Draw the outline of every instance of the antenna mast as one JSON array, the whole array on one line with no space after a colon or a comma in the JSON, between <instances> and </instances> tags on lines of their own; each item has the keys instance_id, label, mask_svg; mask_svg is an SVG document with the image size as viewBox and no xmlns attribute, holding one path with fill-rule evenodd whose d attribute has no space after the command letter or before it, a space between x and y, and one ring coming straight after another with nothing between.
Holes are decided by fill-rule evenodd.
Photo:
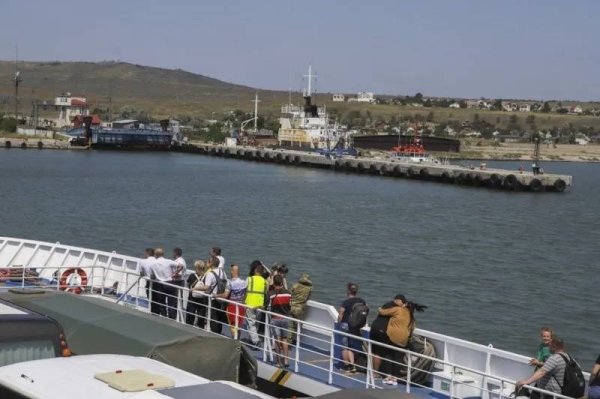
<instances>
[{"instance_id":1,"label":"antenna mast","mask_svg":"<svg viewBox=\"0 0 600 399\"><path fill-rule=\"evenodd\" d=\"M19 83L23 80L20 76L20 72L18 70L18 43L16 43L16 47L15 68L15 73L14 77L15 87L15 117L17 121L17 125L18 124L19 118L19 90L18 92Z\"/></svg>"},{"instance_id":2,"label":"antenna mast","mask_svg":"<svg viewBox=\"0 0 600 399\"><path fill-rule=\"evenodd\" d=\"M304 97L311 97L312 93L312 80L317 78L317 76L312 74L312 66L310 63L309 66L308 75L305 75L303 76L308 78L308 87L304 92Z\"/></svg>"}]
</instances>

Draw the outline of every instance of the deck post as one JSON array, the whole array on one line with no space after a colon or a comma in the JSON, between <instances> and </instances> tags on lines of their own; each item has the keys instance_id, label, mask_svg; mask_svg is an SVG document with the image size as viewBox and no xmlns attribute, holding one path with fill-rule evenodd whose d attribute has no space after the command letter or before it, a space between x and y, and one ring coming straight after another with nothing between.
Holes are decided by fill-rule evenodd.
<instances>
[{"instance_id":1,"label":"deck post","mask_svg":"<svg viewBox=\"0 0 600 399\"><path fill-rule=\"evenodd\" d=\"M237 340L239 336L239 330L238 332L239 324L239 307L236 303L235 307L235 311L234 328L234 339L236 339Z\"/></svg>"},{"instance_id":2,"label":"deck post","mask_svg":"<svg viewBox=\"0 0 600 399\"><path fill-rule=\"evenodd\" d=\"M20 288L24 289L25 285L25 266L22 266L22 287Z\"/></svg>"},{"instance_id":3,"label":"deck post","mask_svg":"<svg viewBox=\"0 0 600 399\"><path fill-rule=\"evenodd\" d=\"M406 392L409 393L410 393L411 376L412 368L412 358L409 352L407 358L408 358L407 365L407 369L406 388Z\"/></svg>"},{"instance_id":4,"label":"deck post","mask_svg":"<svg viewBox=\"0 0 600 399\"><path fill-rule=\"evenodd\" d=\"M332 384L333 372L335 353L335 334L334 332L331 336L330 347L330 360L328 378L328 384L330 385Z\"/></svg>"},{"instance_id":5,"label":"deck post","mask_svg":"<svg viewBox=\"0 0 600 399\"><path fill-rule=\"evenodd\" d=\"M151 279L146 281L149 282L148 299L148 310L150 314L151 312L152 299L153 289L153 282Z\"/></svg>"},{"instance_id":6,"label":"deck post","mask_svg":"<svg viewBox=\"0 0 600 399\"><path fill-rule=\"evenodd\" d=\"M375 380L373 375L372 354L372 345L370 339L367 343L367 362L366 383L366 388L369 388L369 385L372 385L374 389L375 387Z\"/></svg>"},{"instance_id":7,"label":"deck post","mask_svg":"<svg viewBox=\"0 0 600 399\"><path fill-rule=\"evenodd\" d=\"M302 321L298 320L297 319L296 326L296 346L295 361L295 365L294 370L295 368L295 373L298 373L299 368L300 352L300 342L301 336L300 338L301 325Z\"/></svg>"},{"instance_id":8,"label":"deck post","mask_svg":"<svg viewBox=\"0 0 600 399\"><path fill-rule=\"evenodd\" d=\"M212 298L209 294L208 297L208 303L206 316L205 329L207 331L211 331L210 326L211 315L212 305Z\"/></svg>"},{"instance_id":9,"label":"deck post","mask_svg":"<svg viewBox=\"0 0 600 399\"><path fill-rule=\"evenodd\" d=\"M451 375L450 390L449 395L450 393L450 399L453 399L454 397L454 380L455 372L456 370L454 365L452 365L451 370Z\"/></svg>"}]
</instances>

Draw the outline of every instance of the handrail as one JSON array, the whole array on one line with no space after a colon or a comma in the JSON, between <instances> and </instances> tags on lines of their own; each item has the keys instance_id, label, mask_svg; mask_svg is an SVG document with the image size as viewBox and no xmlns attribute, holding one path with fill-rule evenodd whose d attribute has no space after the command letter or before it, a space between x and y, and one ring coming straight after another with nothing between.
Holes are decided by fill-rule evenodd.
<instances>
[{"instance_id":1,"label":"handrail","mask_svg":"<svg viewBox=\"0 0 600 399\"><path fill-rule=\"evenodd\" d=\"M499 382L501 391L508 385L515 385L515 381L463 366L458 365L444 360L397 347L373 341L361 336L357 336L332 328L315 324L287 316L274 313L268 310L257 310L265 315L265 333L263 339L263 361L267 362L267 358L273 359L273 351L269 328L269 320L272 315L295 322L298 342L303 335L301 331L303 327L311 327L310 330L320 332L324 336L331 337L327 341L318 337L310 336L311 339L329 343L329 364L327 369L315 365L311 366L328 372L327 384L333 385L333 374L359 381L348 376L338 373L334 369L334 361L340 361L334 354L335 348L342 346L335 342L335 335L343 336L367 343L367 352L358 351L367 355L366 386L376 388L373 376L374 369L371 361L372 349L373 344L408 355L407 368L406 391L410 393L410 387L415 384L411 382L411 372L416 369L412 364L412 356L446 366L451 369L450 393L453 398L456 381L454 376L461 372L466 372L484 378ZM148 309L152 303L153 281L149 278L140 276L139 273L126 270L118 270L127 276L132 275L138 278L121 294L115 303L120 303L134 287L139 286L141 280L146 280L149 287ZM161 282L162 285L169 286L177 291L177 311L176 322L185 323L183 315L187 313L183 308L182 297L189 296L191 289L166 282ZM216 297L201 291L194 291L195 293L208 299L206 322L206 329L210 332L210 313L212 309L212 302ZM525 386L530 389L558 399L571 399L563 395L547 391L535 387ZM26 288L25 279L32 279L32 277L26 277L25 270L32 267L18 266L12 266L13 269L23 268L21 287ZM238 307L249 309L245 304L222 298L218 298L221 303L234 304ZM298 371L298 364L302 362L299 356L300 351L298 343L295 358L296 362L293 370ZM110 266L80 266L78 267L97 269L110 269ZM108 273L102 273L102 289L107 285ZM472 386L476 389L488 392L487 388ZM240 327L237 323L238 318L236 316L236 332ZM303 351L318 353L308 349L302 348ZM88 284L93 290L97 285ZM42 267L50 269L58 269L55 267ZM59 290L59 282L57 281L56 285ZM420 370L430 374L428 370ZM49 284L48 288L55 287ZM93 278L88 281L93 282ZM389 361L396 364L400 363Z\"/></svg>"}]
</instances>

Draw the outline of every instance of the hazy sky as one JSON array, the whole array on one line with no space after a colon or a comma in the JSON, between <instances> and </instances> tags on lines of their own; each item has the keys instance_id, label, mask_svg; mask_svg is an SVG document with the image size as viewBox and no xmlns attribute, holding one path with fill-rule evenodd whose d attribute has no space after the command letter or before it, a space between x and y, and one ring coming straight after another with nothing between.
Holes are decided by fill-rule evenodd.
<instances>
[{"instance_id":1,"label":"hazy sky","mask_svg":"<svg viewBox=\"0 0 600 399\"><path fill-rule=\"evenodd\" d=\"M15 41L19 42L20 58L28 60L118 60L147 65L183 69L227 81L261 88L287 90L290 84L295 91L303 87L302 76L310 62L318 73L316 91L345 92L370 91L393 94L414 94L418 92L434 96L600 100L600 1L512 0L495 1L459 0L436 1L368 0L311 0L297 1L273 0L107 0L90 2L79 0L1 0L0 59L14 59Z\"/></svg>"}]
</instances>

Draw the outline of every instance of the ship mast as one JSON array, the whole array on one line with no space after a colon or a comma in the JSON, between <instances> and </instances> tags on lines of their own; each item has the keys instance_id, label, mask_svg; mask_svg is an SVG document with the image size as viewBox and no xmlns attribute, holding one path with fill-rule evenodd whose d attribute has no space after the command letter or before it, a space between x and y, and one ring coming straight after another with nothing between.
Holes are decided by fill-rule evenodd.
<instances>
[{"instance_id":1,"label":"ship mast","mask_svg":"<svg viewBox=\"0 0 600 399\"><path fill-rule=\"evenodd\" d=\"M258 120L258 103L261 101L258 99L258 95L259 94L255 93L255 99L251 101L254 102L255 107L254 108L254 133L257 134L258 132L257 124Z\"/></svg>"}]
</instances>

